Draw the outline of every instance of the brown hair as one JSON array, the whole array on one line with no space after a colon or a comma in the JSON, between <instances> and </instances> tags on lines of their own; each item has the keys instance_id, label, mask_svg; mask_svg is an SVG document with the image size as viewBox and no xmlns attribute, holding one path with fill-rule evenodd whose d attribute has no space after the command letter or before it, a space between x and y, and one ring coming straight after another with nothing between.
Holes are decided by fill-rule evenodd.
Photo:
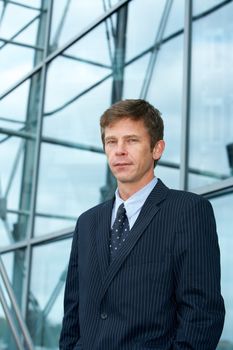
<instances>
[{"instance_id":1,"label":"brown hair","mask_svg":"<svg viewBox=\"0 0 233 350\"><path fill-rule=\"evenodd\" d=\"M104 146L105 128L108 126L124 118L129 118L133 120L143 120L144 124L148 131L151 141L152 150L158 140L162 140L163 136L164 126L160 111L154 107L146 101L141 99L127 99L118 102L114 104L104 112L100 119L101 135L102 141Z\"/></svg>"}]
</instances>

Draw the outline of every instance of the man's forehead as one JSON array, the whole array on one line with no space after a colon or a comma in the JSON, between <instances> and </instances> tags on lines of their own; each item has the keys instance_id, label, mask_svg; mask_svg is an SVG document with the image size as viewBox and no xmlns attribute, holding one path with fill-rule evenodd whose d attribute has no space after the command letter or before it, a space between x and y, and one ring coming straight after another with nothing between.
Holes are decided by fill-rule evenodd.
<instances>
[{"instance_id":1,"label":"man's forehead","mask_svg":"<svg viewBox=\"0 0 233 350\"><path fill-rule=\"evenodd\" d=\"M137 127L139 125L144 125L145 127L144 121L142 119L136 120L132 118L134 117L127 117L127 116L110 122L105 128L105 130L108 129L112 129L116 127L119 128L123 128L128 125Z\"/></svg>"}]
</instances>

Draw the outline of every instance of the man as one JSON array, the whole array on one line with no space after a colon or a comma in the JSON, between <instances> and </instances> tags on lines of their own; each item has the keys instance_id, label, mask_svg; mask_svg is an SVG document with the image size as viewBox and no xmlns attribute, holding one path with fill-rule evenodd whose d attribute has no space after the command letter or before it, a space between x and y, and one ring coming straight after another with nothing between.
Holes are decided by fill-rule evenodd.
<instances>
[{"instance_id":1,"label":"man","mask_svg":"<svg viewBox=\"0 0 233 350\"><path fill-rule=\"evenodd\" d=\"M148 349L165 350L171 349L215 350L221 334L224 320L224 304L220 292L220 268L219 249L213 212L211 205L207 200L197 195L182 191L168 189L162 182L154 176L154 166L164 151L163 130L163 122L159 111L144 100L125 100L115 104L105 112L101 118L101 131L104 148L111 171L116 178L118 187L114 198L91 209L80 216L75 229L66 284L64 307L65 311L60 341L60 350L137 350Z\"/></svg>"}]
</instances>

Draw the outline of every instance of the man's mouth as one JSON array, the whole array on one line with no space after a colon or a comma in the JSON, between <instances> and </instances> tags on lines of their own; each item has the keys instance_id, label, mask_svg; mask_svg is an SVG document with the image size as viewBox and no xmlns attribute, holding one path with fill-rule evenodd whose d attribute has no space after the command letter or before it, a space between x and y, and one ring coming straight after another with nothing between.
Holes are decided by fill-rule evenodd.
<instances>
[{"instance_id":1,"label":"man's mouth","mask_svg":"<svg viewBox=\"0 0 233 350\"><path fill-rule=\"evenodd\" d=\"M112 164L114 165L112 166L116 167L120 167L132 165L132 163L122 162L117 162Z\"/></svg>"}]
</instances>

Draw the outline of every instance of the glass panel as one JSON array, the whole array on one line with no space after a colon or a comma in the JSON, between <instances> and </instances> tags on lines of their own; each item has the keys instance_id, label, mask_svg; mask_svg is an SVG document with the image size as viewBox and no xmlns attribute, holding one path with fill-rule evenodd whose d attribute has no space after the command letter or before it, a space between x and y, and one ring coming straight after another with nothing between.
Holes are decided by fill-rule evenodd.
<instances>
[{"instance_id":1,"label":"glass panel","mask_svg":"<svg viewBox=\"0 0 233 350\"><path fill-rule=\"evenodd\" d=\"M185 1L183 0L174 0L172 6L171 11L169 15L168 22L165 30L165 34L164 37L166 37L178 30L183 29L184 25L184 19L185 5Z\"/></svg>"},{"instance_id":2,"label":"glass panel","mask_svg":"<svg viewBox=\"0 0 233 350\"><path fill-rule=\"evenodd\" d=\"M156 1L156 5L154 0L147 0L146 5L144 1L139 0L135 0L129 3L129 9L127 29L127 38L126 61L127 61L147 49L154 44L159 24L165 4L165 0Z\"/></svg>"},{"instance_id":3,"label":"glass panel","mask_svg":"<svg viewBox=\"0 0 233 350\"><path fill-rule=\"evenodd\" d=\"M179 169L175 169L167 166L162 166L158 164L155 169L155 173L156 177L160 178L164 183L164 184L170 188L180 189L179 188Z\"/></svg>"},{"instance_id":4,"label":"glass panel","mask_svg":"<svg viewBox=\"0 0 233 350\"><path fill-rule=\"evenodd\" d=\"M1 14L1 32L0 55L0 95L9 89L23 77L42 59L45 42L45 16L47 16L48 11L41 11L41 9L33 6L32 2L26 6L21 6L16 2L5 2Z\"/></svg>"},{"instance_id":5,"label":"glass panel","mask_svg":"<svg viewBox=\"0 0 233 350\"><path fill-rule=\"evenodd\" d=\"M25 272L25 255L23 250L19 250L13 253L2 254L1 257L9 280L13 289L19 308L23 307L22 306L23 289ZM11 333L8 322L6 319L2 309L1 308L1 301L0 303L0 349L17 350L14 339ZM9 313L14 325L20 334L18 326L18 322L15 315L15 312L12 306L3 280L0 274L0 286L4 295L4 298L8 308Z\"/></svg>"},{"instance_id":6,"label":"glass panel","mask_svg":"<svg viewBox=\"0 0 233 350\"><path fill-rule=\"evenodd\" d=\"M3 350L16 350L17 348L14 340L7 320L6 319L3 309L0 302L0 349Z\"/></svg>"},{"instance_id":7,"label":"glass panel","mask_svg":"<svg viewBox=\"0 0 233 350\"><path fill-rule=\"evenodd\" d=\"M200 0L197 0L193 1L193 14L196 15L201 13L212 8L217 5L224 2L223 0L204 0L206 1Z\"/></svg>"},{"instance_id":8,"label":"glass panel","mask_svg":"<svg viewBox=\"0 0 233 350\"><path fill-rule=\"evenodd\" d=\"M2 94L15 83L20 79L33 68L33 51L30 49L17 46L9 45L8 45L1 49L0 50L0 68L1 66L0 73L1 78L0 81L0 95ZM16 59L12 59L12 57L20 58L20 61L17 62Z\"/></svg>"},{"instance_id":9,"label":"glass panel","mask_svg":"<svg viewBox=\"0 0 233 350\"><path fill-rule=\"evenodd\" d=\"M44 136L55 137L58 141L58 142L63 140L68 142L72 142L89 146L94 146L102 149L102 146L100 134L99 121L100 117L106 108L108 108L110 104L112 79L109 79L104 82L79 98L69 104L62 107L57 111L55 105L61 106L62 102L58 94L57 98L53 90L48 87L48 97L51 97L50 101L54 104L55 110L50 114L46 113L44 114L43 133ZM58 85L58 84L54 82L54 87Z\"/></svg>"},{"instance_id":10,"label":"glass panel","mask_svg":"<svg viewBox=\"0 0 233 350\"><path fill-rule=\"evenodd\" d=\"M9 208L7 213L6 218L1 218L0 221L0 234L1 238L0 242L0 246L5 246L9 244L14 243L16 240L20 240L26 237L26 230L20 230L19 227L19 223L24 221L25 220L24 215L18 215L9 213Z\"/></svg>"},{"instance_id":11,"label":"glass panel","mask_svg":"<svg viewBox=\"0 0 233 350\"><path fill-rule=\"evenodd\" d=\"M182 99L183 57L183 35L182 35L164 44L159 51L157 61L152 76L147 98L151 103L161 111L164 122L164 129L165 127L164 137L166 144L165 151L161 160L172 161L177 167L180 162L181 130Z\"/></svg>"},{"instance_id":12,"label":"glass panel","mask_svg":"<svg viewBox=\"0 0 233 350\"><path fill-rule=\"evenodd\" d=\"M35 345L39 349L58 349L58 341L60 333L63 314L63 303L64 287L69 256L70 251L71 239L68 239L33 248L32 271L29 305L28 322L28 326Z\"/></svg>"},{"instance_id":13,"label":"glass panel","mask_svg":"<svg viewBox=\"0 0 233 350\"><path fill-rule=\"evenodd\" d=\"M39 8L41 3L41 0L30 0L30 6L36 7ZM17 0L17 2L25 5L29 5L28 0Z\"/></svg>"},{"instance_id":14,"label":"glass panel","mask_svg":"<svg viewBox=\"0 0 233 350\"><path fill-rule=\"evenodd\" d=\"M9 279L14 292L19 307L21 308L22 307L23 299L22 301L23 293L23 287L25 276L25 252L23 249L19 249L14 252L5 254L1 254L1 257L7 273ZM10 301L6 294L6 296L8 302L9 307L10 305Z\"/></svg>"},{"instance_id":15,"label":"glass panel","mask_svg":"<svg viewBox=\"0 0 233 350\"><path fill-rule=\"evenodd\" d=\"M43 135L49 136L72 142L102 146L99 135L99 119L104 110L109 106L111 98L112 73L112 69L110 61L111 53L108 48L105 29L105 25L103 23L93 31L67 50L50 64L48 69L44 118ZM59 76L64 77L59 80ZM53 127L56 122L56 128Z\"/></svg>"},{"instance_id":16,"label":"glass panel","mask_svg":"<svg viewBox=\"0 0 233 350\"><path fill-rule=\"evenodd\" d=\"M28 101L29 94L30 80L28 80L15 89L10 93L0 100L0 127L8 128L16 130L20 130L21 128L25 127L25 123L27 115L27 111Z\"/></svg>"},{"instance_id":17,"label":"glass panel","mask_svg":"<svg viewBox=\"0 0 233 350\"><path fill-rule=\"evenodd\" d=\"M231 176L233 165L232 154L230 164L229 160L229 151L227 149L227 145L231 144L231 153L233 146L233 120L232 116L233 112L233 104L232 95L233 83L230 72L232 71L233 55L231 48L233 44L233 24L232 20L233 6L233 2L208 16L195 22L193 29L193 50L192 85L190 139L190 152L189 165L195 172L201 175L208 175L203 182L205 185L208 178L208 183L212 183ZM192 178L189 187L192 188L202 184L202 178L197 176Z\"/></svg>"},{"instance_id":18,"label":"glass panel","mask_svg":"<svg viewBox=\"0 0 233 350\"><path fill-rule=\"evenodd\" d=\"M147 55L144 55L139 59L132 63L126 66L124 72L124 91L123 98L139 98L141 93L142 86L144 81L146 70L147 65L149 60L150 54L145 54Z\"/></svg>"},{"instance_id":19,"label":"glass panel","mask_svg":"<svg viewBox=\"0 0 233 350\"><path fill-rule=\"evenodd\" d=\"M224 327L221 339L219 345L218 350L222 350L226 349L233 350L233 335L232 331L233 319L233 271L230 267L233 265L233 257L232 253L233 245L233 228L232 224L233 202L233 194L229 195L222 196L211 200L215 213L219 238L220 249L221 253L221 279L222 293L224 298L226 310L226 314Z\"/></svg>"},{"instance_id":20,"label":"glass panel","mask_svg":"<svg viewBox=\"0 0 233 350\"><path fill-rule=\"evenodd\" d=\"M18 241L25 238L28 226L28 217L31 205L33 173L36 170L34 165L36 148L35 147L35 140L37 129L40 97L41 81L39 72L21 86L14 90L1 100L0 105L2 113L0 121L0 204L1 233L3 232L3 238L0 243L4 245L8 240L8 242ZM10 214L16 214L15 218L10 218ZM15 132L19 133L19 137L14 137ZM24 137L25 131L28 136Z\"/></svg>"},{"instance_id":21,"label":"glass panel","mask_svg":"<svg viewBox=\"0 0 233 350\"><path fill-rule=\"evenodd\" d=\"M61 0L54 2L53 11L51 38L52 46L54 49L62 45L80 32L85 28L89 26L95 20L107 10L108 10L115 4L120 0L114 2L98 0L73 1Z\"/></svg>"},{"instance_id":22,"label":"glass panel","mask_svg":"<svg viewBox=\"0 0 233 350\"><path fill-rule=\"evenodd\" d=\"M13 4L9 2L5 4L5 10L2 14L1 29L1 37L5 39L10 39L13 37L17 37L17 41L18 40L17 33L22 30L23 27L30 22L33 18L39 14L39 11L35 9L20 6L15 3ZM30 5L32 5L31 2L30 0Z\"/></svg>"},{"instance_id":23,"label":"glass panel","mask_svg":"<svg viewBox=\"0 0 233 350\"><path fill-rule=\"evenodd\" d=\"M40 217L36 219L35 235L46 233L50 233L58 229L68 228L73 225L79 215L85 210L96 204L100 201L100 189L105 184L106 162L104 155L75 149L43 144L42 149L39 182L39 186L37 200L37 212L47 214L48 218L42 221ZM53 218L49 224L49 217Z\"/></svg>"}]
</instances>

